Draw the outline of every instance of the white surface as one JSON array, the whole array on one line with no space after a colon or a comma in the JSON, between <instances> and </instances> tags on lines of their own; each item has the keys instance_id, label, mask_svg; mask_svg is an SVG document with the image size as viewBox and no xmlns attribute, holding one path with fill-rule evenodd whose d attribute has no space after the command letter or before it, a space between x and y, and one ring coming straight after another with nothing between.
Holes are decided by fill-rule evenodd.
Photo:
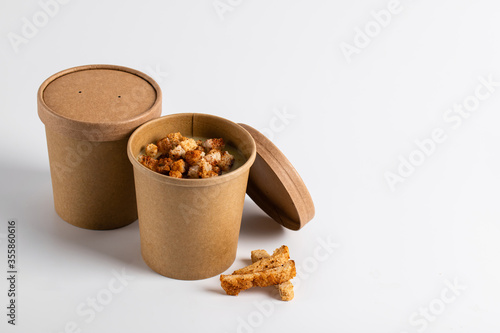
<instances>
[{"instance_id":1,"label":"white surface","mask_svg":"<svg viewBox=\"0 0 500 333\"><path fill-rule=\"evenodd\" d=\"M221 20L211 1L72 1L64 5L16 54L7 37L10 32L21 34L24 16L30 20L42 9L37 1L0 1L0 54L1 164L0 236L5 236L7 218L16 217L19 225L19 290L18 327L6 324L6 279L0 281L0 332L63 332L74 323L81 332L129 332L148 331L183 332L445 332L498 332L500 311L500 226L500 177L499 86L456 130L442 118L447 109L473 95L480 76L500 81L499 4L494 1L401 1L402 10L348 63L340 48L343 42L353 44L356 27L363 28L373 20L370 12L387 8L389 1L220 1L234 4ZM246 205L236 263L229 271L247 264L251 249L263 248L269 251L285 243L302 271L292 303L277 302L273 288L249 290L236 297L224 296L217 277L197 282L175 281L155 274L142 262L137 223L116 231L102 232L81 230L65 223L54 213L44 129L36 114L36 92L43 79L64 68L93 63L106 63L130 66L155 76L164 91L163 113L200 112L215 114L262 129L271 127L276 108L295 115L284 128L275 128L273 138L302 175L316 202L317 217L300 232L288 231L269 221L250 200ZM442 128L447 138L411 175L392 192L383 174L397 171L399 154L406 158L417 148L414 141L429 138L434 128ZM114 271L124 271L135 278L92 318L75 311L90 298L105 295ZM5 275L6 240L0 237L0 277ZM329 238L339 246L328 255L320 249L321 241ZM467 289L453 294L445 282L456 280ZM436 315L425 320L417 311L430 306Z\"/></svg>"}]
</instances>

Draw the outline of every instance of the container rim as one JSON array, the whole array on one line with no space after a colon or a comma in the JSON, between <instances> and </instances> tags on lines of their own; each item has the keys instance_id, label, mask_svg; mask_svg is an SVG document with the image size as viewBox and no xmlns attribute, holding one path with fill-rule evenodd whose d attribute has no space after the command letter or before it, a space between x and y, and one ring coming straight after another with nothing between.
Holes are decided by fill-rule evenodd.
<instances>
[{"instance_id":1,"label":"container rim","mask_svg":"<svg viewBox=\"0 0 500 333\"><path fill-rule=\"evenodd\" d=\"M149 121L143 124L134 131L130 137L127 144L127 155L135 170L144 173L146 173L156 181L162 182L166 184L170 184L175 186L188 187L200 187L211 186L227 182L238 177L249 170L253 164L256 158L257 151L255 140L247 130L238 124L225 118L209 114L201 113L178 113L160 117ZM228 125L238 129L247 138L250 143L251 153L243 165L232 171L217 177L198 179L176 178L161 174L149 169L140 163L132 151L132 143L140 132L145 130L149 127L159 122L164 122L171 118L182 116L192 116L194 121L195 117L205 117L215 119Z\"/></svg>"}]
</instances>

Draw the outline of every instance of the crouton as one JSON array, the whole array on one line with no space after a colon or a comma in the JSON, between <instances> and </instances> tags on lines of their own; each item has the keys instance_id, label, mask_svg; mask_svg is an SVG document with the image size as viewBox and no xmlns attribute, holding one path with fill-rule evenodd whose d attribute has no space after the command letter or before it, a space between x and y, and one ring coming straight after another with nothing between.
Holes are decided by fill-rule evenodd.
<instances>
[{"instance_id":1,"label":"crouton","mask_svg":"<svg viewBox=\"0 0 500 333\"><path fill-rule=\"evenodd\" d=\"M290 281L287 281L275 286L278 290L282 301L290 301L294 298L294 294L293 285ZM255 263L261 260L263 260L272 257L264 250L255 250L251 252L251 257L252 263ZM277 253L275 251L273 255Z\"/></svg>"},{"instance_id":2,"label":"crouton","mask_svg":"<svg viewBox=\"0 0 500 333\"><path fill-rule=\"evenodd\" d=\"M146 155L141 155L139 158L139 162L151 170L156 171L157 166L158 164L158 160Z\"/></svg>"},{"instance_id":3,"label":"crouton","mask_svg":"<svg viewBox=\"0 0 500 333\"><path fill-rule=\"evenodd\" d=\"M203 157L198 164L200 168L200 177L203 178L207 178L211 177L211 173L213 168L211 164L207 162Z\"/></svg>"},{"instance_id":4,"label":"crouton","mask_svg":"<svg viewBox=\"0 0 500 333\"><path fill-rule=\"evenodd\" d=\"M233 165L235 160L233 155L232 155L227 151L226 151L222 154L220 162L218 164L222 171L229 171Z\"/></svg>"},{"instance_id":5,"label":"crouton","mask_svg":"<svg viewBox=\"0 0 500 333\"><path fill-rule=\"evenodd\" d=\"M175 149L170 150L169 155L171 158L176 160L179 159L184 158L185 156L186 151L182 148L183 147L179 145L174 148Z\"/></svg>"},{"instance_id":6,"label":"crouton","mask_svg":"<svg viewBox=\"0 0 500 333\"><path fill-rule=\"evenodd\" d=\"M186 139L180 142L180 146L187 152L195 150L198 146L195 141L196 140L188 138L190 139Z\"/></svg>"},{"instance_id":7,"label":"crouton","mask_svg":"<svg viewBox=\"0 0 500 333\"><path fill-rule=\"evenodd\" d=\"M200 166L198 165L194 165L189 168L187 175L188 178L192 178L197 179L195 178L200 178Z\"/></svg>"},{"instance_id":8,"label":"crouton","mask_svg":"<svg viewBox=\"0 0 500 333\"><path fill-rule=\"evenodd\" d=\"M178 178L182 178L182 173L178 171L173 171L173 170L169 172L169 176L171 177Z\"/></svg>"},{"instance_id":9,"label":"crouton","mask_svg":"<svg viewBox=\"0 0 500 333\"><path fill-rule=\"evenodd\" d=\"M255 286L263 287L280 284L290 280L296 276L296 270L294 260L290 260L281 266L263 271L245 274L225 275L220 276L221 285L228 295L238 295L240 291L246 290Z\"/></svg>"},{"instance_id":10,"label":"crouton","mask_svg":"<svg viewBox=\"0 0 500 333\"><path fill-rule=\"evenodd\" d=\"M185 159L188 164L192 166L193 166L199 163L201 159L205 156L205 152L198 150L190 150L192 151L187 151L185 154Z\"/></svg>"},{"instance_id":11,"label":"crouton","mask_svg":"<svg viewBox=\"0 0 500 333\"><path fill-rule=\"evenodd\" d=\"M278 289L282 302L283 301L291 301L294 297L294 290L293 285L291 281L287 281L274 286Z\"/></svg>"},{"instance_id":12,"label":"crouton","mask_svg":"<svg viewBox=\"0 0 500 333\"><path fill-rule=\"evenodd\" d=\"M156 146L158 147L158 151L163 155L167 155L170 151L170 150L174 148L174 146L170 140L166 137L157 141Z\"/></svg>"},{"instance_id":13,"label":"crouton","mask_svg":"<svg viewBox=\"0 0 500 333\"><path fill-rule=\"evenodd\" d=\"M167 174L168 175L171 170L173 164L173 160L169 158L162 158L158 160L158 163L156 171L163 174Z\"/></svg>"},{"instance_id":14,"label":"crouton","mask_svg":"<svg viewBox=\"0 0 500 333\"><path fill-rule=\"evenodd\" d=\"M234 162L234 157L228 152L221 151L225 146L225 141L221 138L215 138L204 141L185 137L179 132L169 134L154 143L148 144L144 151L144 156L139 157L139 162L152 170L162 174L180 178L208 178L218 176L230 170Z\"/></svg>"},{"instance_id":15,"label":"crouton","mask_svg":"<svg viewBox=\"0 0 500 333\"><path fill-rule=\"evenodd\" d=\"M184 161L185 160L179 159L172 164L171 169L173 171L177 171L181 173L181 174L185 172L186 170L185 165L186 167L186 165Z\"/></svg>"},{"instance_id":16,"label":"crouton","mask_svg":"<svg viewBox=\"0 0 500 333\"><path fill-rule=\"evenodd\" d=\"M203 178L209 178L218 176L220 175L216 172L212 170L213 171L206 172L208 173L204 173L200 176Z\"/></svg>"},{"instance_id":17,"label":"crouton","mask_svg":"<svg viewBox=\"0 0 500 333\"><path fill-rule=\"evenodd\" d=\"M178 133L171 133L167 135L167 137L173 145L177 146L178 145L182 142L181 141L185 140L186 138L182 136L180 132L176 132Z\"/></svg>"},{"instance_id":18,"label":"crouton","mask_svg":"<svg viewBox=\"0 0 500 333\"><path fill-rule=\"evenodd\" d=\"M287 246L283 245L283 246L275 250L272 256L266 257L268 258L263 258L255 262L251 265L241 269L234 271L233 274L245 274L253 272L257 272L276 267L280 266L287 262L290 258L289 254L289 250Z\"/></svg>"},{"instance_id":19,"label":"crouton","mask_svg":"<svg viewBox=\"0 0 500 333\"><path fill-rule=\"evenodd\" d=\"M251 259L252 263L254 263L260 260L267 258L271 257L270 256L266 250L258 249L260 250L257 250L251 251Z\"/></svg>"},{"instance_id":20,"label":"crouton","mask_svg":"<svg viewBox=\"0 0 500 333\"><path fill-rule=\"evenodd\" d=\"M222 157L220 150L214 149L213 149L205 156L205 160L214 166L221 162L221 155Z\"/></svg>"},{"instance_id":21,"label":"crouton","mask_svg":"<svg viewBox=\"0 0 500 333\"><path fill-rule=\"evenodd\" d=\"M213 139L209 139L205 141L202 145L206 150L208 152L213 149L218 149L220 150L224 148L225 146L224 140L221 138L215 138Z\"/></svg>"},{"instance_id":22,"label":"crouton","mask_svg":"<svg viewBox=\"0 0 500 333\"><path fill-rule=\"evenodd\" d=\"M156 157L156 156L158 153L158 148L155 144L151 143L152 144L148 144L145 149L146 155L150 156L151 157Z\"/></svg>"}]
</instances>

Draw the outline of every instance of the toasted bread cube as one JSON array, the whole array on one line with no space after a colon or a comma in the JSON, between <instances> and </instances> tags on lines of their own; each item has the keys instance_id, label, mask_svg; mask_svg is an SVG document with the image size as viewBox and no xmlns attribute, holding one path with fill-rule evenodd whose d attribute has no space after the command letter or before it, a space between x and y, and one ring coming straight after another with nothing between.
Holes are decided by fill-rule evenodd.
<instances>
[{"instance_id":1,"label":"toasted bread cube","mask_svg":"<svg viewBox=\"0 0 500 333\"><path fill-rule=\"evenodd\" d=\"M278 288L280 296L282 301L291 301L294 297L294 293L293 284L289 281L285 282L284 282L276 286Z\"/></svg>"},{"instance_id":2,"label":"toasted bread cube","mask_svg":"<svg viewBox=\"0 0 500 333\"><path fill-rule=\"evenodd\" d=\"M224 148L225 144L223 139L221 138L216 138L212 139L209 139L207 140L202 144L203 146L206 150L208 152L213 149L218 149L220 150Z\"/></svg>"},{"instance_id":3,"label":"toasted bread cube","mask_svg":"<svg viewBox=\"0 0 500 333\"><path fill-rule=\"evenodd\" d=\"M171 133L167 135L167 137L173 145L179 145L181 142L182 141L186 139L186 138L182 136L180 132L176 132L178 133Z\"/></svg>"},{"instance_id":4,"label":"toasted bread cube","mask_svg":"<svg viewBox=\"0 0 500 333\"><path fill-rule=\"evenodd\" d=\"M212 170L213 168L213 166L204 159L206 158L202 158L198 164L200 166L200 170L203 171L207 171L207 172Z\"/></svg>"},{"instance_id":5,"label":"toasted bread cube","mask_svg":"<svg viewBox=\"0 0 500 333\"><path fill-rule=\"evenodd\" d=\"M205 152L205 148L203 146L203 141L201 140L196 140L196 144L197 144L196 150L199 150Z\"/></svg>"},{"instance_id":6,"label":"toasted bread cube","mask_svg":"<svg viewBox=\"0 0 500 333\"><path fill-rule=\"evenodd\" d=\"M221 160L218 164L222 171L229 171L233 165L235 160L233 155L232 155L227 151L226 151L222 154L221 159Z\"/></svg>"},{"instance_id":7,"label":"toasted bread cube","mask_svg":"<svg viewBox=\"0 0 500 333\"><path fill-rule=\"evenodd\" d=\"M152 144L148 144L145 149L146 155L150 156L151 157L156 157L156 156L158 153L158 148L155 144L151 143Z\"/></svg>"},{"instance_id":8,"label":"toasted bread cube","mask_svg":"<svg viewBox=\"0 0 500 333\"><path fill-rule=\"evenodd\" d=\"M196 140L188 138L190 139L186 139L180 142L180 145L186 152L195 150L198 146L195 141Z\"/></svg>"},{"instance_id":9,"label":"toasted bread cube","mask_svg":"<svg viewBox=\"0 0 500 333\"><path fill-rule=\"evenodd\" d=\"M205 160L214 166L219 164L222 156L220 150L214 149L213 149L205 156Z\"/></svg>"},{"instance_id":10,"label":"toasted bread cube","mask_svg":"<svg viewBox=\"0 0 500 333\"><path fill-rule=\"evenodd\" d=\"M185 172L186 170L185 165L186 167L184 160L180 159L176 161L172 164L171 170L174 171L179 171L181 174Z\"/></svg>"},{"instance_id":11,"label":"toasted bread cube","mask_svg":"<svg viewBox=\"0 0 500 333\"><path fill-rule=\"evenodd\" d=\"M200 166L198 165L194 165L189 168L187 175L188 178L192 178L195 179L200 178Z\"/></svg>"},{"instance_id":12,"label":"toasted bread cube","mask_svg":"<svg viewBox=\"0 0 500 333\"><path fill-rule=\"evenodd\" d=\"M174 148L175 149L170 150L169 156L173 159L177 160L178 159L184 158L185 156L186 151L182 148L183 147L179 145Z\"/></svg>"},{"instance_id":13,"label":"toasted bread cube","mask_svg":"<svg viewBox=\"0 0 500 333\"><path fill-rule=\"evenodd\" d=\"M171 177L178 178L182 178L182 173L178 171L173 171L173 170L169 172L169 176Z\"/></svg>"},{"instance_id":14,"label":"toasted bread cube","mask_svg":"<svg viewBox=\"0 0 500 333\"><path fill-rule=\"evenodd\" d=\"M251 259L252 263L254 263L260 260L267 258L271 257L270 256L267 251L262 249L258 249L258 250L251 251Z\"/></svg>"},{"instance_id":15,"label":"toasted bread cube","mask_svg":"<svg viewBox=\"0 0 500 333\"><path fill-rule=\"evenodd\" d=\"M206 173L202 174L202 178L207 178L216 177L220 175L216 172L212 170L213 171L210 171Z\"/></svg>"},{"instance_id":16,"label":"toasted bread cube","mask_svg":"<svg viewBox=\"0 0 500 333\"><path fill-rule=\"evenodd\" d=\"M193 166L199 163L201 159L205 156L205 152L198 150L194 150L190 151L187 151L185 154L185 159L188 164L192 166Z\"/></svg>"},{"instance_id":17,"label":"toasted bread cube","mask_svg":"<svg viewBox=\"0 0 500 333\"><path fill-rule=\"evenodd\" d=\"M158 163L158 160L146 155L141 155L139 158L139 162L151 170L156 171Z\"/></svg>"},{"instance_id":18,"label":"toasted bread cube","mask_svg":"<svg viewBox=\"0 0 500 333\"><path fill-rule=\"evenodd\" d=\"M209 163L203 158L202 158L199 163L198 165L200 166L200 177L203 178L208 178L212 176L211 172L213 171L213 166Z\"/></svg>"},{"instance_id":19,"label":"toasted bread cube","mask_svg":"<svg viewBox=\"0 0 500 333\"><path fill-rule=\"evenodd\" d=\"M167 174L168 175L171 170L173 164L173 160L169 158L163 158L158 160L158 165L156 171L163 174Z\"/></svg>"},{"instance_id":20,"label":"toasted bread cube","mask_svg":"<svg viewBox=\"0 0 500 333\"><path fill-rule=\"evenodd\" d=\"M156 146L158 147L158 151L163 155L165 155L169 153L172 148L173 150L174 146L170 140L166 137L157 141Z\"/></svg>"},{"instance_id":21,"label":"toasted bread cube","mask_svg":"<svg viewBox=\"0 0 500 333\"><path fill-rule=\"evenodd\" d=\"M147 167L154 171L174 177L203 178L215 177L222 174L223 170L228 170L234 161L234 157L227 152L223 153L220 149L224 147L226 142L221 138L217 138L209 139L205 141L185 137L179 132L169 134L155 143L148 144L145 149L145 156L139 158L139 161Z\"/></svg>"}]
</instances>

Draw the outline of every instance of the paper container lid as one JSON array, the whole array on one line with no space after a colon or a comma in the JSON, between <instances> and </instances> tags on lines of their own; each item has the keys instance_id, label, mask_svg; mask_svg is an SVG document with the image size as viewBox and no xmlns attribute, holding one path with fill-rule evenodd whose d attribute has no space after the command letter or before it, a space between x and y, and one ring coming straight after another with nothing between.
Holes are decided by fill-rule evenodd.
<instances>
[{"instance_id":1,"label":"paper container lid","mask_svg":"<svg viewBox=\"0 0 500 333\"><path fill-rule=\"evenodd\" d=\"M125 67L112 65L89 65L71 68L55 74L43 82L38 91L38 114L43 123L52 130L76 139L92 141L112 141L126 138L136 128L145 122L161 115L161 90L158 84L150 77L139 71Z\"/></svg>"},{"instance_id":2,"label":"paper container lid","mask_svg":"<svg viewBox=\"0 0 500 333\"><path fill-rule=\"evenodd\" d=\"M313 218L315 214L314 203L308 190L301 177L291 163L286 157L270 140L257 130L245 124L239 124L249 132L256 142L257 154L255 161L250 170L247 193L257 205L267 213L273 219L285 227L294 230L299 230Z\"/></svg>"}]
</instances>

